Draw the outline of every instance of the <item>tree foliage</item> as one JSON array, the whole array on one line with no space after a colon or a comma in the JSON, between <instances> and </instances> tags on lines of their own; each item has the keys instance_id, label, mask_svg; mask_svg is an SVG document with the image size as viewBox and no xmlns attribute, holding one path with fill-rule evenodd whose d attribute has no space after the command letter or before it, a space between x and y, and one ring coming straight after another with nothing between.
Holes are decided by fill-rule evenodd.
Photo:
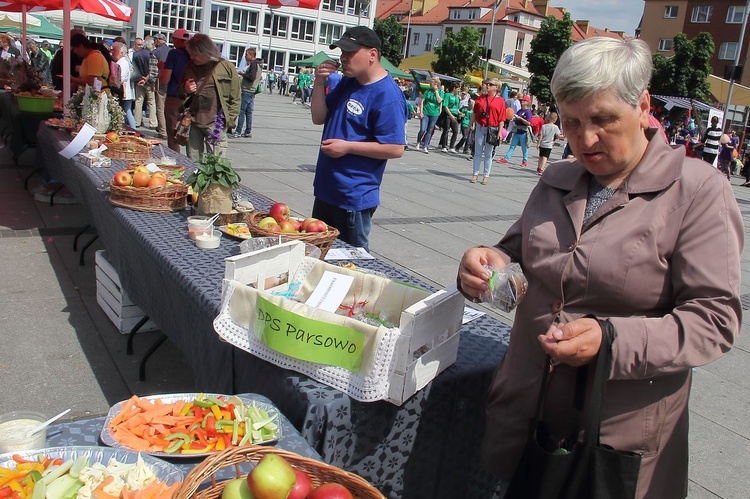
<instances>
[{"instance_id":1,"label":"tree foliage","mask_svg":"<svg viewBox=\"0 0 750 499\"><path fill-rule=\"evenodd\" d=\"M401 63L403 51L403 27L395 16L393 15L384 20L375 19L373 29L381 40L381 55L390 61L395 67Z\"/></svg>"},{"instance_id":2,"label":"tree foliage","mask_svg":"<svg viewBox=\"0 0 750 499\"><path fill-rule=\"evenodd\" d=\"M692 41L683 33L678 33L673 39L674 57L667 58L660 54L656 54L652 57L654 68L650 89L651 94L685 97L705 102L709 98L710 86L707 80L712 71L710 60L716 47L710 34L702 31Z\"/></svg>"},{"instance_id":3,"label":"tree foliage","mask_svg":"<svg viewBox=\"0 0 750 499\"><path fill-rule=\"evenodd\" d=\"M479 43L481 37L479 31L471 27L463 26L459 32L449 32L440 45L433 48L438 60L431 62L432 70L439 73L460 78L465 74L479 67L480 60L479 56L480 52Z\"/></svg>"},{"instance_id":4,"label":"tree foliage","mask_svg":"<svg viewBox=\"0 0 750 499\"><path fill-rule=\"evenodd\" d=\"M527 67L532 74L529 86L530 93L536 96L538 100L544 103L551 103L553 98L550 88L551 79L558 61L563 52L572 44L572 31L573 23L569 13L565 12L561 21L551 15L543 21L539 31L531 42L530 49L527 55Z\"/></svg>"}]
</instances>

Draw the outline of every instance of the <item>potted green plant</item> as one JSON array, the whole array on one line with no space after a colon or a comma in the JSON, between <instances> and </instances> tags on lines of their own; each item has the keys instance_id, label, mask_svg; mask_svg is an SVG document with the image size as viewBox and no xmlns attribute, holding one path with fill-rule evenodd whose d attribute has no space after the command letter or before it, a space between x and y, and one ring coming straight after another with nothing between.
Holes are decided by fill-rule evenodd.
<instances>
[{"instance_id":1,"label":"potted green plant","mask_svg":"<svg viewBox=\"0 0 750 499\"><path fill-rule=\"evenodd\" d=\"M198 194L198 200L196 211L199 214L230 213L232 209L232 190L238 188L241 179L227 157L206 152L197 164L199 168L189 175L186 181Z\"/></svg>"}]
</instances>

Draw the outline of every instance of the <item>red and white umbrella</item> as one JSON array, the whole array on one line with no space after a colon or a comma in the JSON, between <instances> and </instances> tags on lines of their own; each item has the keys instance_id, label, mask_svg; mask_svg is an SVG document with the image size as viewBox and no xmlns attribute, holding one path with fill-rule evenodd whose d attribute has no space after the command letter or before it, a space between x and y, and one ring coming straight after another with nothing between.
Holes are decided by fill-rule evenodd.
<instances>
[{"instance_id":1,"label":"red and white umbrella","mask_svg":"<svg viewBox=\"0 0 750 499\"><path fill-rule=\"evenodd\" d=\"M263 4L271 6L284 7L293 7L317 10L321 0L228 0L239 3Z\"/></svg>"},{"instance_id":2,"label":"red and white umbrella","mask_svg":"<svg viewBox=\"0 0 750 499\"><path fill-rule=\"evenodd\" d=\"M133 12L133 8L126 4L118 0L70 0L69 6L66 7L64 0L0 0L0 11L21 12L32 12L58 10L75 9L83 10L84 12L96 14L111 19L127 22L131 20Z\"/></svg>"}]
</instances>

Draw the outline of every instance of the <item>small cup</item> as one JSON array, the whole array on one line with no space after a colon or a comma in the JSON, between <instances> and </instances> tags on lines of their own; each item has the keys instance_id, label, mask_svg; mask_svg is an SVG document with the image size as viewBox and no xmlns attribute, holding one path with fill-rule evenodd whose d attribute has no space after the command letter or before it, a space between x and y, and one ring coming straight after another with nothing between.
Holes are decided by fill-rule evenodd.
<instances>
[{"instance_id":1,"label":"small cup","mask_svg":"<svg viewBox=\"0 0 750 499\"><path fill-rule=\"evenodd\" d=\"M213 223L209 224L208 222L211 217L203 216L191 216L187 218L188 224L188 235L191 240L196 240L196 236L201 235L213 235Z\"/></svg>"},{"instance_id":2,"label":"small cup","mask_svg":"<svg viewBox=\"0 0 750 499\"><path fill-rule=\"evenodd\" d=\"M215 234L209 234L197 235L195 241L196 247L203 249L214 249L220 246L221 233L217 233Z\"/></svg>"},{"instance_id":3,"label":"small cup","mask_svg":"<svg viewBox=\"0 0 750 499\"><path fill-rule=\"evenodd\" d=\"M1 453L40 449L46 447L47 428L41 430L37 433L27 438L26 433L36 427L47 419L43 414L31 411L13 411L0 416L0 455Z\"/></svg>"}]
</instances>

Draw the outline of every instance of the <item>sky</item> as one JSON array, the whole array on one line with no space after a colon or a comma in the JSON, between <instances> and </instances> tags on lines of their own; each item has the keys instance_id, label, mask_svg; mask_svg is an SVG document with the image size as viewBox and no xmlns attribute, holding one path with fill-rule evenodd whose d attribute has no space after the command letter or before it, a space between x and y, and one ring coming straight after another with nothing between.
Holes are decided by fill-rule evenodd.
<instances>
[{"instance_id":1,"label":"sky","mask_svg":"<svg viewBox=\"0 0 750 499\"><path fill-rule=\"evenodd\" d=\"M607 28L618 31L624 31L627 36L633 36L642 16L644 5L644 0L550 0L549 5L557 7L564 7L570 12L572 20L589 20L592 26L599 28Z\"/></svg>"}]
</instances>

